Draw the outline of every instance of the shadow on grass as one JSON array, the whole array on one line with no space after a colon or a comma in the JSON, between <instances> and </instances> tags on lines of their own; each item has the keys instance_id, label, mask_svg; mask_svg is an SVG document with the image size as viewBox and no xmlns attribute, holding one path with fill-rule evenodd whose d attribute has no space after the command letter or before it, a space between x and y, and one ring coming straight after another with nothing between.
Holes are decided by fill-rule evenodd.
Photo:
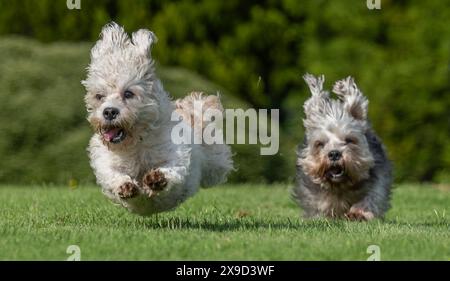
<instances>
[{"instance_id":1,"label":"shadow on grass","mask_svg":"<svg viewBox=\"0 0 450 281\"><path fill-rule=\"evenodd\" d=\"M373 227L383 226L402 228L411 228L424 227L428 228L443 227L449 227L449 220L412 222L392 220L376 220L369 222L361 222L341 220L335 220L317 219L309 220L284 218L276 219L272 221L262 218L202 218L160 217L156 216L148 218L141 217L130 220L128 219L119 221L117 227L148 229L175 230L199 230L216 232L265 230L274 230L278 231L283 230L306 231L329 231L354 232L355 228L363 231L373 229Z\"/></svg>"},{"instance_id":2,"label":"shadow on grass","mask_svg":"<svg viewBox=\"0 0 450 281\"><path fill-rule=\"evenodd\" d=\"M390 226L403 227L411 228L420 227L429 227L433 228L438 227L450 227L450 223L449 221L445 219L440 219L442 220L431 222L411 222L392 220L385 220L383 223Z\"/></svg>"},{"instance_id":3,"label":"shadow on grass","mask_svg":"<svg viewBox=\"0 0 450 281\"><path fill-rule=\"evenodd\" d=\"M166 215L149 217L144 217L128 216L128 214L122 214L114 218L97 216L91 217L86 221L78 216L73 217L70 215L59 215L50 221L59 225L67 226L72 224L90 226L99 226L109 228L144 230L198 230L216 232L245 231L253 231L257 230L266 231L297 231L305 233L313 233L317 231L325 232L329 231L346 233L384 231L391 229L439 228L446 229L450 228L450 222L445 218L433 221L417 221L412 222L393 219L376 220L368 222L363 222L340 220L314 219L310 220L298 218L290 218L286 217L282 218L246 217L242 218L232 217L209 217L203 218L193 217L179 217L175 216L171 217Z\"/></svg>"},{"instance_id":4,"label":"shadow on grass","mask_svg":"<svg viewBox=\"0 0 450 281\"><path fill-rule=\"evenodd\" d=\"M346 227L346 221L340 221L315 220L307 221L285 219L281 221L276 221L272 222L261 219L228 219L223 221L219 220L200 220L185 218L155 218L141 218L131 221L125 221L121 223L121 226L126 227L133 227L151 229L176 230L180 230L184 229L189 230L203 230L217 232L239 231L246 230L309 230L307 231L316 230L339 229L345 231Z\"/></svg>"}]
</instances>

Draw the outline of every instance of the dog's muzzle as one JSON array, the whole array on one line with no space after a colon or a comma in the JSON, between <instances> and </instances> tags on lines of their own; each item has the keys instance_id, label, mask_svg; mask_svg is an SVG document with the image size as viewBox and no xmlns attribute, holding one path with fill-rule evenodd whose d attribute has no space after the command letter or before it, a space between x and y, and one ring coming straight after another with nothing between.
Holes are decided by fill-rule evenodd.
<instances>
[{"instance_id":1,"label":"dog's muzzle","mask_svg":"<svg viewBox=\"0 0 450 281\"><path fill-rule=\"evenodd\" d=\"M120 113L119 109L118 109L114 107L108 107L103 110L103 116L107 121L111 121L115 119L119 114Z\"/></svg>"}]
</instances>

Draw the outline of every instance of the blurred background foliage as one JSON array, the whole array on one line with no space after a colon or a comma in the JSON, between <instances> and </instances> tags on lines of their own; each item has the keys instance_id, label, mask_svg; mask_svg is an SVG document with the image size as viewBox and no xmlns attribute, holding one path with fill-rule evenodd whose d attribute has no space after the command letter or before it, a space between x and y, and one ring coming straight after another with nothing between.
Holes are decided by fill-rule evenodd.
<instances>
[{"instance_id":1,"label":"blurred background foliage","mask_svg":"<svg viewBox=\"0 0 450 281\"><path fill-rule=\"evenodd\" d=\"M80 84L89 60L89 49L97 38L102 26L113 19L131 32L140 28L153 29L159 40L152 52L158 63L158 71L166 89L176 98L192 90L202 90L208 93L222 92L226 107L280 108L280 153L274 156L260 156L257 145L233 145L238 170L230 178L230 182L284 182L292 180L295 170L295 147L302 139L302 105L309 94L301 77L306 72L326 75L328 89L336 79L352 75L370 100L369 114L374 128L384 140L394 164L396 181L423 181L450 182L450 85L449 81L450 55L450 10L446 1L432 0L393 1L381 0L381 10L368 10L365 1L286 0L246 1L194 1L188 0L170 1L81 0L81 10L68 10L65 0L16 1L0 0L0 116L0 182L34 183L79 181L90 182L94 180L85 151L91 133L86 120L83 100L84 90Z\"/></svg>"}]
</instances>

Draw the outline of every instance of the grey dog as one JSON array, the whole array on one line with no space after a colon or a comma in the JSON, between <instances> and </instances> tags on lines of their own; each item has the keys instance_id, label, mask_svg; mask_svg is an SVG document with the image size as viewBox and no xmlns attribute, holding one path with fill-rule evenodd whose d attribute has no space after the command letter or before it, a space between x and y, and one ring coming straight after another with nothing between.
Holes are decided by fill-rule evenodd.
<instances>
[{"instance_id":1,"label":"grey dog","mask_svg":"<svg viewBox=\"0 0 450 281\"><path fill-rule=\"evenodd\" d=\"M351 220L370 220L377 217L383 217L390 206L390 190L392 182L392 167L386 155L385 149L381 141L373 131L367 118L368 102L351 77L335 82L333 91L339 99L332 99L329 93L323 90L324 76L315 77L307 73L304 78L310 89L312 96L305 102L304 107L306 117L303 122L306 131L304 143L299 146L297 164L297 182L293 192L295 198L304 211L305 217L318 217L347 218Z\"/></svg>"}]
</instances>

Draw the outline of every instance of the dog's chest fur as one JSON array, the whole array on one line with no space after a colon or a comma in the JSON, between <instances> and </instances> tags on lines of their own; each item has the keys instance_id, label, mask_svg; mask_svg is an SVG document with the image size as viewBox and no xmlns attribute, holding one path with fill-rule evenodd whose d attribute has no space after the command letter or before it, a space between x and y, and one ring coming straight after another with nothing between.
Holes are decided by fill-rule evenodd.
<instances>
[{"instance_id":1,"label":"dog's chest fur","mask_svg":"<svg viewBox=\"0 0 450 281\"><path fill-rule=\"evenodd\" d=\"M128 175L133 178L140 182L145 173L146 173L151 169L157 168L163 166L166 162L163 157L160 157L160 152L157 150L150 150L146 151L138 150L133 151L128 151L125 153L121 153L119 154L111 152L111 158L113 165L114 169Z\"/></svg>"},{"instance_id":2,"label":"dog's chest fur","mask_svg":"<svg viewBox=\"0 0 450 281\"><path fill-rule=\"evenodd\" d=\"M349 211L352 205L361 200L367 192L367 188L363 186L354 187L350 188L345 186L333 186L326 188L318 186L317 185L317 189L314 193L313 191L314 203L320 212L332 217L337 216L342 216Z\"/></svg>"}]
</instances>

